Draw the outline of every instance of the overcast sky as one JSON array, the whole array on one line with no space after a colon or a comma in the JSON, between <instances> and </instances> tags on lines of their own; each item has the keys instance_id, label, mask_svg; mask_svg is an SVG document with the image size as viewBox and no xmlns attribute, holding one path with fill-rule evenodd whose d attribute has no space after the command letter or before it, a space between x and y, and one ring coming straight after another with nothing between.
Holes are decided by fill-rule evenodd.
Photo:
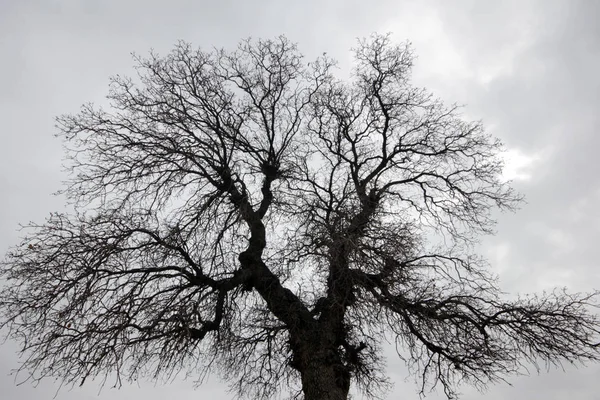
<instances>
[{"instance_id":1,"label":"overcast sky","mask_svg":"<svg viewBox=\"0 0 600 400\"><path fill-rule=\"evenodd\" d=\"M61 187L61 143L53 137L55 115L76 111L83 102L103 103L109 75L131 73L131 51L144 54L151 48L164 55L179 38L207 48L212 45L230 47L247 36L268 38L285 33L309 57L325 51L347 68L355 39L376 32L391 32L397 41L412 40L418 56L414 72L416 82L445 100L468 105L463 113L473 119L482 119L490 132L503 139L509 150L507 175L527 198L527 204L515 215L500 215L497 235L486 239L482 250L491 260L506 293L536 292L562 285L576 292L600 288L600 262L597 255L600 236L600 134L600 1L503 0L375 1L304 1L64 0L0 0L0 254L18 241L18 222L41 221L50 211L62 209L61 200L50 195ZM509 379L513 385L495 385L484 394L463 387L464 399L495 399L600 400L600 366L591 366ZM59 391L56 400L121 399L232 399L225 384L215 379L194 391L192 381L176 381L167 385L144 382L117 390L90 383L86 387ZM0 397L9 400L51 400L59 385L48 381L36 388L26 383L17 388L9 370L18 365L15 343L0 344ZM397 385L388 398L418 399L416 386L401 363L390 354L388 371ZM434 392L426 398L443 398Z\"/></svg>"}]
</instances>

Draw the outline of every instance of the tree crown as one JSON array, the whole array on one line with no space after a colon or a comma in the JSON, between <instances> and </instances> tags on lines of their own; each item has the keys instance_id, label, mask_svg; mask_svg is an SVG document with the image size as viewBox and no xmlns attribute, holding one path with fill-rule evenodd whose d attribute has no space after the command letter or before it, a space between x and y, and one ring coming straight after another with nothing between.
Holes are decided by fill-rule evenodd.
<instances>
[{"instance_id":1,"label":"tree crown","mask_svg":"<svg viewBox=\"0 0 600 400\"><path fill-rule=\"evenodd\" d=\"M138 79L115 76L110 83L108 110L85 104L78 114L58 117L59 132L67 147L70 178L63 193L75 207L72 214L52 214L44 224L32 224L22 243L10 251L0 268L0 276L8 282L0 294L0 311L10 336L23 343L24 367L36 379L55 375L71 383L106 374L131 381L141 375L168 376L180 372L222 371L240 393L267 398L284 387L299 387L307 399L324 398L323 378L347 395L351 381L370 396L386 385L380 345L395 340L399 354L422 381L422 390L441 384L450 397L459 381L482 386L519 370L525 363L597 360L598 320L588 307L595 304L593 295L559 293L505 301L483 259L474 254L472 244L483 234L492 233L494 209L513 210L522 198L502 178L501 142L485 133L480 123L465 121L457 106L447 106L409 81L414 56L409 44L393 45L388 36L374 36L357 42L352 78L346 82L334 78L335 62L324 55L308 63L286 38L242 42L235 51L195 49L181 41L168 56L136 57Z\"/></svg>"}]
</instances>

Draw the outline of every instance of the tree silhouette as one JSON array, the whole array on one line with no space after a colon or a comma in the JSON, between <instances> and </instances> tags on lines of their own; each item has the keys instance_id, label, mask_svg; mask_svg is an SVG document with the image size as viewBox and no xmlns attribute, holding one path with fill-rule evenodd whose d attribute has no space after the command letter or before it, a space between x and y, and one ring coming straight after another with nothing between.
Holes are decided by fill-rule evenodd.
<instances>
[{"instance_id":1,"label":"tree silhouette","mask_svg":"<svg viewBox=\"0 0 600 400\"><path fill-rule=\"evenodd\" d=\"M482 387L532 364L598 360L598 318L591 310L595 294L568 294L562 291L505 301L483 259L474 254L473 243L493 229L492 211L515 209L521 198L502 180L501 143L485 133L479 123L465 121L456 106L447 106L410 82L413 55L409 45L394 45L387 36L374 36L357 43L353 75L347 83L334 78L335 62L324 55L307 64L288 39L243 41L235 51L202 51L180 42L168 56L136 57L138 79L117 76L111 80L108 111L86 104L78 114L58 117L58 126L67 148L70 178L63 192L74 212L53 214L42 224L30 224L23 242L10 250L0 270L5 283L0 295L0 312L9 336L22 344L23 370L34 380L52 376L71 384L100 376L119 383L142 376L169 377L182 372L202 378L206 372L222 373L238 391L252 398L268 398L281 391L310 400L347 399L351 384L373 397L387 386L380 346L391 340L425 390L440 384L450 398L461 381Z\"/></svg>"}]
</instances>

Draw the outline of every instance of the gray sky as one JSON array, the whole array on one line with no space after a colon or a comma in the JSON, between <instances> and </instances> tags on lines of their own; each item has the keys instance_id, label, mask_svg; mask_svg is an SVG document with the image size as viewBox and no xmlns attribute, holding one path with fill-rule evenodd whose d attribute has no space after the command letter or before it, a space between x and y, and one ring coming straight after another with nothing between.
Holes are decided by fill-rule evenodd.
<instances>
[{"instance_id":1,"label":"gray sky","mask_svg":"<svg viewBox=\"0 0 600 400\"><path fill-rule=\"evenodd\" d=\"M566 286L575 292L600 288L600 271L597 250L600 233L600 160L598 156L600 115L600 2L591 0L487 1L476 0L430 1L284 1L86 0L0 0L0 254L19 239L18 222L41 221L50 211L62 209L61 200L50 195L61 187L61 143L53 137L55 115L76 111L83 102L103 103L109 75L131 73L130 51L144 54L151 48L165 54L179 38L201 46L234 46L240 38L288 35L308 57L327 51L346 68L355 39L376 32L392 32L397 41L411 39L419 57L414 72L416 82L449 102L466 103L465 116L483 120L489 131L503 139L509 149L507 176L515 179L515 185L529 201L517 215L500 215L497 235L486 239L482 247L500 276L502 289L513 294ZM485 395L464 387L462 399L562 399L600 400L600 365L509 379L513 386L495 385ZM116 391L106 386L98 396L98 385L59 391L56 400L197 398L229 399L225 384L215 379L194 391L190 380L164 385L145 382ZM17 388L8 373L18 363L13 342L0 345L0 398L11 400L48 400L53 398L59 385L48 381L36 388L26 383ZM417 390L400 361L390 355L388 370L397 385L388 398L418 399ZM431 393L430 399L442 398L441 394Z\"/></svg>"}]
</instances>

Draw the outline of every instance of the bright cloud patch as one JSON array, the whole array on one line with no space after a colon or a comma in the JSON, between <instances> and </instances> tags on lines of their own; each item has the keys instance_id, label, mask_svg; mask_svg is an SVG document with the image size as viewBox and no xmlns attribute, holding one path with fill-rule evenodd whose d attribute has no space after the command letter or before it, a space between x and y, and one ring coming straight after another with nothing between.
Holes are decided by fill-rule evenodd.
<instances>
[{"instance_id":1,"label":"bright cloud patch","mask_svg":"<svg viewBox=\"0 0 600 400\"><path fill-rule=\"evenodd\" d=\"M503 153L505 165L502 177L505 180L518 180L527 181L532 178L533 168L537 162L541 160L541 154L537 153L529 155L517 149L510 149Z\"/></svg>"}]
</instances>

